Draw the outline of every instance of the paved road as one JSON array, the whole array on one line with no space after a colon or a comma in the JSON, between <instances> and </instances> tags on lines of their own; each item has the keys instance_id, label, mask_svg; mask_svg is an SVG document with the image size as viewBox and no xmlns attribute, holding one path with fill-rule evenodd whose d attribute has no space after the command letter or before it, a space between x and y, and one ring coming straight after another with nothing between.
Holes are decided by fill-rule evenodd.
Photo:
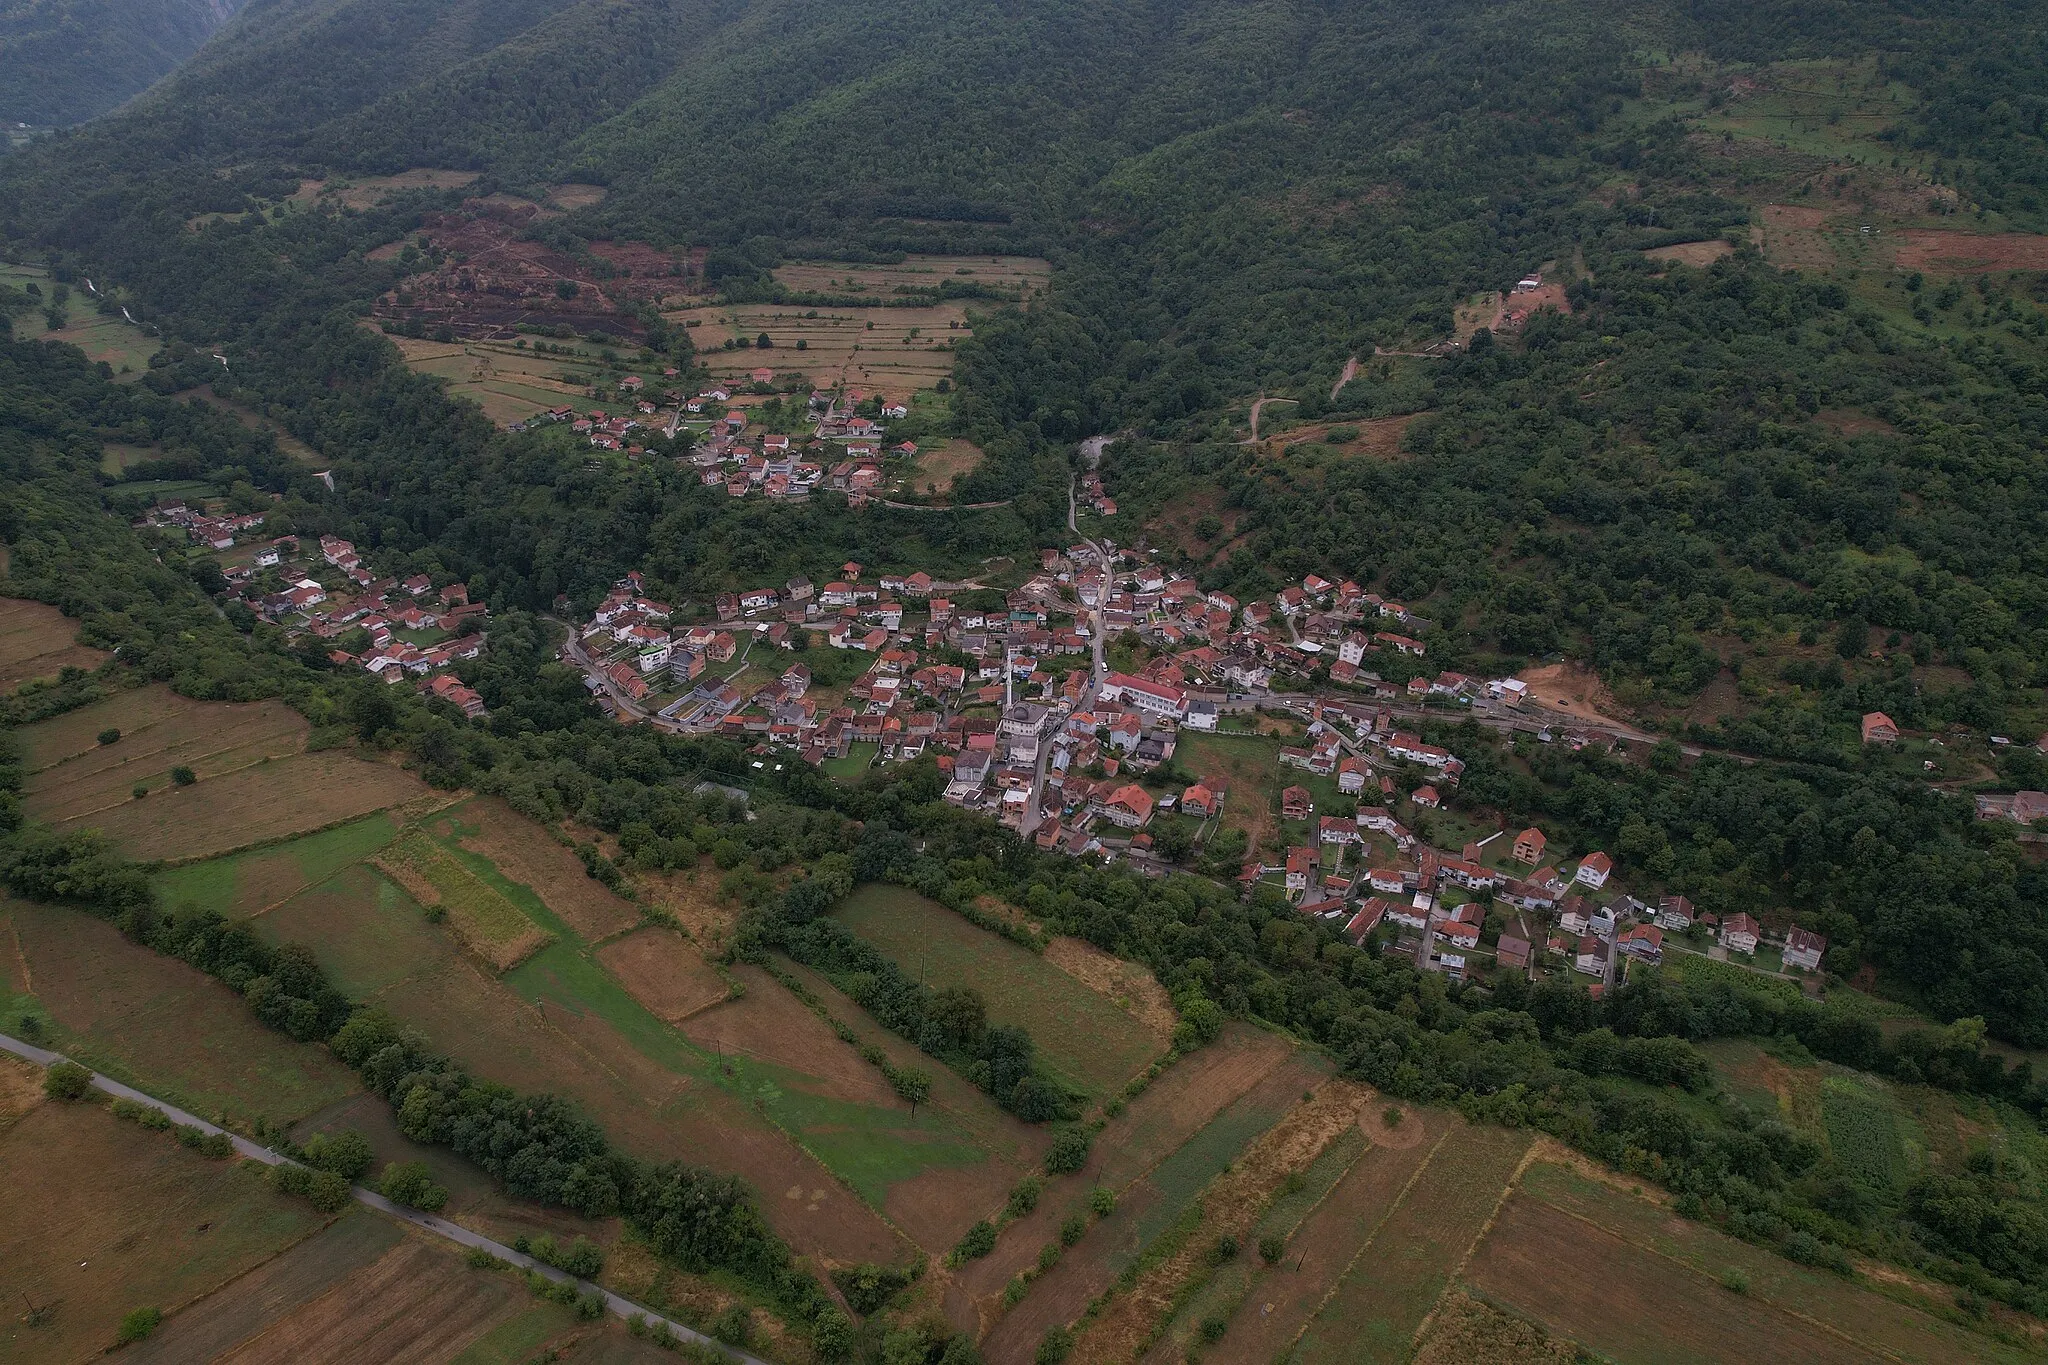
<instances>
[{"instance_id":1,"label":"paved road","mask_svg":"<svg viewBox=\"0 0 2048 1365\"><path fill-rule=\"evenodd\" d=\"M554 1282L575 1284L581 1292L598 1294L612 1313L625 1320L639 1314L652 1327L665 1321L678 1337L711 1348L741 1365L767 1365L757 1358L589 1282L577 1278L471 1230L436 1216L399 1206L374 1191L357 1185L351 1191L357 1202L463 1246L483 1250L521 1269L535 1271ZM206 1120L96 1072L90 1081L94 1089L155 1108L176 1123L192 1126L209 1135L227 1132ZM0 1050L45 1067L67 1060L63 1055L0 1033ZM226 1133L238 1155L271 1166L290 1164L290 1159L239 1135Z\"/></svg>"}]
</instances>

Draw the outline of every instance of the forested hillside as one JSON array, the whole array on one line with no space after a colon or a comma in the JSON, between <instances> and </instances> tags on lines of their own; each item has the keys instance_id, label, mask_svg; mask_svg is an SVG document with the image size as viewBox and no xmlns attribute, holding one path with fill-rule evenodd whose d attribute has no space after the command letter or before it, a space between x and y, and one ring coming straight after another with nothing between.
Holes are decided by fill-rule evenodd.
<instances>
[{"instance_id":1,"label":"forested hillside","mask_svg":"<svg viewBox=\"0 0 2048 1365\"><path fill-rule=\"evenodd\" d=\"M155 83L194 53L240 9L244 0L12 0L0 9L0 120L37 125L71 125L107 112Z\"/></svg>"}]
</instances>

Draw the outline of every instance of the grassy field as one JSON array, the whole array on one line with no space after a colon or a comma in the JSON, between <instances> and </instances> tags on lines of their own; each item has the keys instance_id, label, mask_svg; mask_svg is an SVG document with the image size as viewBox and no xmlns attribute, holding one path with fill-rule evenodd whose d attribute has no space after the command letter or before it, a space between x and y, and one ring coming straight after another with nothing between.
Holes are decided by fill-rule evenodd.
<instances>
[{"instance_id":1,"label":"grassy field","mask_svg":"<svg viewBox=\"0 0 2048 1365\"><path fill-rule=\"evenodd\" d=\"M788 304L704 305L663 314L673 325L689 326L701 360L715 379L745 384L752 370L765 367L778 374L801 373L812 387L848 386L901 399L931 388L953 371L952 344L973 336L966 307L956 302L926 307L846 307L805 308ZM762 333L770 337L771 347L761 350L756 343ZM746 344L724 350L728 338Z\"/></svg>"},{"instance_id":2,"label":"grassy field","mask_svg":"<svg viewBox=\"0 0 2048 1365\"><path fill-rule=\"evenodd\" d=\"M1682 1221L1648 1201L1555 1164L1533 1164L1470 1263L1468 1275L1480 1293L1622 1365L1691 1361L1875 1362L2017 1361L2037 1358L2027 1351L1953 1325L1844 1278L1804 1267L1699 1225ZM1737 1295L1723 1286L1736 1273L1746 1279L1746 1292ZM1556 1274L1567 1263L1574 1273Z\"/></svg>"},{"instance_id":3,"label":"grassy field","mask_svg":"<svg viewBox=\"0 0 2048 1365\"><path fill-rule=\"evenodd\" d=\"M931 1251L949 1247L1042 1153L1043 1136L1000 1114L971 1087L911 1114L880 1075L771 978L748 969L737 997L682 934L638 925L638 910L589 879L574 854L499 803L478 800L426 816L401 834L386 815L257 851L160 873L165 891L254 913L260 931L277 941L304 941L349 993L390 1009L482 1076L524 1089L569 1094L600 1119L621 1145L651 1159L703 1159L751 1180L784 1235L839 1259L895 1259L904 1246L862 1202L884 1209ZM509 970L474 964L464 945L481 945ZM898 1064L917 1065L914 1051L903 1048Z\"/></svg>"},{"instance_id":4,"label":"grassy field","mask_svg":"<svg viewBox=\"0 0 2048 1365\"><path fill-rule=\"evenodd\" d=\"M297 714L276 701L238 704L197 702L177 696L161 685L131 691L25 729L28 812L53 824L99 827L131 856L142 860L198 857L329 825L406 801L426 790L416 778L396 767L359 760L342 751L302 753L308 726ZM179 788L169 775L178 766L192 769L196 784ZM96 736L109 728L121 732L118 741L102 745ZM131 795L137 785L147 790L145 799Z\"/></svg>"},{"instance_id":5,"label":"grassy field","mask_svg":"<svg viewBox=\"0 0 2048 1365\"><path fill-rule=\"evenodd\" d=\"M11 1306L0 1326L0 1357L13 1362L75 1362L113 1345L120 1318L137 1307L156 1307L168 1311L218 1288L318 1230L324 1220L305 1202L276 1193L253 1164L208 1160L163 1134L118 1120L101 1104L41 1100L0 1131L0 1292ZM45 1325L31 1329L20 1320L25 1301L55 1310ZM26 1069L8 1058L0 1066L16 1072Z\"/></svg>"},{"instance_id":6,"label":"grassy field","mask_svg":"<svg viewBox=\"0 0 2048 1365\"><path fill-rule=\"evenodd\" d=\"M880 744L863 742L850 744L848 753L844 757L827 760L822 765L823 770L828 776L843 781L857 780L872 766L880 750Z\"/></svg>"},{"instance_id":7,"label":"grassy field","mask_svg":"<svg viewBox=\"0 0 2048 1365\"><path fill-rule=\"evenodd\" d=\"M593 384L609 390L623 374L641 372L629 359L604 360L598 347L574 342L547 342L568 350L570 354L537 353L532 346L502 341L463 341L448 343L394 336L387 338L400 348L408 368L446 380L449 393L476 401L491 419L503 425L523 421L551 408L568 404L582 411L592 406L617 407L616 401L599 402L587 396Z\"/></svg>"},{"instance_id":8,"label":"grassy field","mask_svg":"<svg viewBox=\"0 0 2048 1365\"><path fill-rule=\"evenodd\" d=\"M27 313L13 320L13 334L19 340L49 339L80 347L90 360L107 363L118 378L133 379L146 372L149 358L160 348L158 341L116 314L110 317L97 313L98 301L80 285L73 288L65 309L69 320L61 331L51 332L41 311ZM19 289L32 282L41 290L46 301L52 297L53 282L45 268L22 264L0 264L0 285Z\"/></svg>"},{"instance_id":9,"label":"grassy field","mask_svg":"<svg viewBox=\"0 0 2048 1365\"><path fill-rule=\"evenodd\" d=\"M32 679L54 678L65 666L93 669L107 657L106 652L74 643L79 624L52 606L20 599L0 598L0 693L10 692Z\"/></svg>"},{"instance_id":10,"label":"grassy field","mask_svg":"<svg viewBox=\"0 0 2048 1365\"><path fill-rule=\"evenodd\" d=\"M875 884L859 888L835 913L849 929L894 959L902 969L936 986L965 985L982 992L991 1020L1029 1028L1045 1061L1063 1078L1091 1095L1101 1095L1120 1085L1164 1050L1165 1040L1097 993L1030 951L977 927L937 903L899 887Z\"/></svg>"},{"instance_id":11,"label":"grassy field","mask_svg":"<svg viewBox=\"0 0 2048 1365\"><path fill-rule=\"evenodd\" d=\"M259 849L165 869L153 881L164 904L174 907L189 901L235 916L255 914L280 904L359 861L376 854L398 836L399 824L388 811L379 811L360 820Z\"/></svg>"},{"instance_id":12,"label":"grassy field","mask_svg":"<svg viewBox=\"0 0 2048 1365\"><path fill-rule=\"evenodd\" d=\"M1279 828L1278 795L1291 782L1282 779L1278 759L1281 743L1267 736L1184 733L1176 757L1177 764L1202 778L1222 778L1229 787L1221 825L1246 831L1252 849Z\"/></svg>"},{"instance_id":13,"label":"grassy field","mask_svg":"<svg viewBox=\"0 0 2048 1365\"><path fill-rule=\"evenodd\" d=\"M303 1047L256 1021L233 991L185 964L128 941L112 926L73 910L0 901L0 988L9 994L4 1016L12 1020L31 1006L48 1024L59 1048L110 1075L155 1092L204 1117L289 1122L354 1094L360 1088L354 1075L322 1051Z\"/></svg>"}]
</instances>

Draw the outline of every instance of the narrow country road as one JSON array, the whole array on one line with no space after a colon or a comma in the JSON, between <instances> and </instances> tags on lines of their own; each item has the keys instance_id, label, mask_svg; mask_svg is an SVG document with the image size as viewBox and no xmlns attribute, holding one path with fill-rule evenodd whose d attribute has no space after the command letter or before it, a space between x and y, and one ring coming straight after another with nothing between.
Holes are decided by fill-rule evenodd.
<instances>
[{"instance_id":1,"label":"narrow country road","mask_svg":"<svg viewBox=\"0 0 2048 1365\"><path fill-rule=\"evenodd\" d=\"M573 1283L581 1292L597 1294L613 1314L625 1320L640 1315L652 1326L664 1323L681 1339L706 1347L741 1365L767 1365L763 1361L587 1281L579 1279L469 1229L432 1215L399 1206L372 1190L356 1185L351 1192L359 1203L465 1247L482 1250L520 1269L533 1271L557 1283ZM175 1123L194 1127L209 1135L225 1132L239 1156L271 1166L297 1164L276 1152L124 1084L94 1072L90 1085L109 1095L139 1103L163 1113ZM45 1068L71 1059L0 1033L0 1049Z\"/></svg>"}]
</instances>

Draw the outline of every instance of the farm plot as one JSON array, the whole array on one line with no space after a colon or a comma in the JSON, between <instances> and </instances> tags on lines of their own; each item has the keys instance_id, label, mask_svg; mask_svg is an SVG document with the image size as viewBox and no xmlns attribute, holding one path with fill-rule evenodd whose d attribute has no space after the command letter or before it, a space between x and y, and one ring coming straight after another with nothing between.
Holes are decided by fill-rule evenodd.
<instances>
[{"instance_id":1,"label":"farm plot","mask_svg":"<svg viewBox=\"0 0 2048 1365\"><path fill-rule=\"evenodd\" d=\"M1201 1193L1260 1137L1289 1117L1304 1095L1328 1075L1328 1065L1311 1054L1291 1052L1195 1132L1120 1191L1117 1214L1092 1228L994 1329L985 1342L986 1353L993 1360L1021 1359L1050 1327L1075 1321L1089 1302L1184 1219L1199 1219ZM1028 1219L1005 1231L997 1256L1033 1255L1051 1236L1067 1209L1059 1209L1043 1228ZM1085 1168L1070 1201L1077 1207L1090 1183L1114 1184L1100 1176L1091 1182ZM1095 1145L1100 1150L1111 1143L1107 1129ZM1043 1203L1041 1213L1053 1212Z\"/></svg>"},{"instance_id":2,"label":"farm plot","mask_svg":"<svg viewBox=\"0 0 2048 1365\"><path fill-rule=\"evenodd\" d=\"M859 888L835 913L853 932L935 986L970 986L984 995L991 1021L1024 1026L1031 1032L1045 1060L1064 1080L1095 1096L1119 1086L1163 1051L1166 1039L1086 985L1030 951L975 926L939 904L900 887L874 884Z\"/></svg>"},{"instance_id":3,"label":"farm plot","mask_svg":"<svg viewBox=\"0 0 2048 1365\"><path fill-rule=\"evenodd\" d=\"M426 965L449 958L452 950L448 936L428 920L425 910L403 887L367 865L352 866L288 900L259 918L260 931L275 941L302 943L313 949L339 988L357 998L366 998L409 977Z\"/></svg>"},{"instance_id":4,"label":"farm plot","mask_svg":"<svg viewBox=\"0 0 2048 1365\"><path fill-rule=\"evenodd\" d=\"M976 284L1022 301L1045 287L1051 275L1051 263L1039 258L912 255L895 264L833 261L800 261L784 264L774 271L775 278L790 290L811 294L892 296L896 290L932 291L947 283Z\"/></svg>"},{"instance_id":5,"label":"farm plot","mask_svg":"<svg viewBox=\"0 0 2048 1365\"><path fill-rule=\"evenodd\" d=\"M1363 1146L1357 1127L1361 1108L1373 1092L1353 1082L1337 1080L1308 1093L1269 1129L1257 1137L1205 1187L1175 1230L1178 1237L1159 1241L1160 1255L1083 1333L1077 1354L1082 1363L1130 1360L1170 1326L1170 1319L1182 1301L1212 1291L1222 1294L1241 1292L1243 1267L1229 1266L1237 1275L1216 1276L1213 1250L1229 1238L1241 1246L1256 1245L1261 1218L1274 1200L1309 1178L1308 1173L1331 1145Z\"/></svg>"},{"instance_id":6,"label":"farm plot","mask_svg":"<svg viewBox=\"0 0 2048 1365\"><path fill-rule=\"evenodd\" d=\"M491 419L504 425L523 421L549 408L586 401L591 382L618 367L597 355L594 348L585 356L579 347L576 354L540 353L511 341L480 341L437 342L392 336L410 370L444 379L449 394L475 400ZM579 386L562 376L575 375L587 381Z\"/></svg>"},{"instance_id":7,"label":"farm plot","mask_svg":"<svg viewBox=\"0 0 2048 1365\"><path fill-rule=\"evenodd\" d=\"M193 902L233 917L259 914L332 877L349 866L375 854L399 835L399 825L388 812L378 812L361 820L264 848L164 869L153 880L162 902L172 907Z\"/></svg>"},{"instance_id":8,"label":"farm plot","mask_svg":"<svg viewBox=\"0 0 2048 1365\"><path fill-rule=\"evenodd\" d=\"M455 936L467 949L500 972L507 971L551 942L551 936L524 913L520 907L424 833L414 829L402 836L374 859L374 867L394 881L431 914L441 912Z\"/></svg>"},{"instance_id":9,"label":"farm plot","mask_svg":"<svg viewBox=\"0 0 2048 1365\"><path fill-rule=\"evenodd\" d=\"M176 1317L136 1355L142 1361L216 1360L241 1365L374 1365L378 1362L525 1359L576 1330L571 1310L537 1302L514 1276L469 1268L456 1248L387 1223L388 1234L357 1236L350 1245L327 1244L339 1227L281 1257L229 1292L217 1293Z\"/></svg>"},{"instance_id":10,"label":"farm plot","mask_svg":"<svg viewBox=\"0 0 2048 1365\"><path fill-rule=\"evenodd\" d=\"M390 765L366 762L335 750L261 762L209 780L203 773L195 786L170 788L70 822L99 828L130 856L143 860L202 857L322 828L406 802L426 790L415 776Z\"/></svg>"},{"instance_id":11,"label":"farm plot","mask_svg":"<svg viewBox=\"0 0 2048 1365\"><path fill-rule=\"evenodd\" d=\"M41 310L29 312L12 321L13 336L19 340L49 340L79 347L90 361L107 363L119 377L136 377L147 369L149 357L160 349L158 341L117 314L107 315L98 312L99 303L84 288L75 288L66 306L67 320L63 329L51 331ZM52 295L52 282L45 268L11 263L0 267L0 284L18 288L34 282L47 298Z\"/></svg>"},{"instance_id":12,"label":"farm plot","mask_svg":"<svg viewBox=\"0 0 2048 1365\"><path fill-rule=\"evenodd\" d=\"M1496 1210L1532 1139L1523 1131L1455 1126L1368 1242L1304 1332L1291 1358L1308 1365L1324 1362L1406 1361L1419 1328Z\"/></svg>"},{"instance_id":13,"label":"farm plot","mask_svg":"<svg viewBox=\"0 0 2048 1365\"><path fill-rule=\"evenodd\" d=\"M904 1040L884 1030L821 976L788 961L779 964L857 1036L861 1047L879 1047L893 1065L922 1070L932 1079L930 1108L943 1114L986 1155L984 1160L970 1165L931 1165L889 1185L882 1208L923 1246L936 1252L951 1247L975 1219L993 1214L1017 1180L1041 1161L1051 1140L1048 1129L1026 1124L998 1108L987 1095ZM816 1069L815 1059L804 1068Z\"/></svg>"},{"instance_id":14,"label":"farm plot","mask_svg":"<svg viewBox=\"0 0 2048 1365\"><path fill-rule=\"evenodd\" d=\"M598 951L598 960L636 1000L662 1021L676 1024L729 998L730 987L679 932L659 926L650 926L613 941Z\"/></svg>"},{"instance_id":15,"label":"farm plot","mask_svg":"<svg viewBox=\"0 0 2048 1365\"><path fill-rule=\"evenodd\" d=\"M1830 1075L1821 1086L1821 1108L1828 1146L1840 1166L1850 1175L1879 1190L1896 1190L1904 1184L1907 1174L1907 1161L1898 1115L1887 1098L1867 1083Z\"/></svg>"},{"instance_id":16,"label":"farm plot","mask_svg":"<svg viewBox=\"0 0 2048 1365\"><path fill-rule=\"evenodd\" d=\"M1651 1202L1547 1162L1533 1164L1473 1258L1467 1274L1479 1292L1623 1365L1686 1361L1866 1362L2012 1361L2034 1358L2015 1347L1969 1332L1843 1278L1810 1269L1672 1215ZM1746 1294L1731 1293L1721 1281L1733 1271L1747 1278ZM1568 1262L1576 1273L1559 1277L1554 1268Z\"/></svg>"},{"instance_id":17,"label":"farm plot","mask_svg":"<svg viewBox=\"0 0 2048 1365\"><path fill-rule=\"evenodd\" d=\"M218 773L264 757L278 758L299 752L309 727L295 712L276 701L237 704L197 702L174 694L165 686L157 685L127 692L23 729L30 795L38 811L56 819L126 800L135 781L162 779L172 765L182 764L203 775ZM97 736L111 729L120 732L118 741L102 745Z\"/></svg>"},{"instance_id":18,"label":"farm plot","mask_svg":"<svg viewBox=\"0 0 2048 1365\"><path fill-rule=\"evenodd\" d=\"M444 812L428 823L431 833L485 859L508 879L531 889L547 907L584 940L596 942L629 928L639 920L638 909L589 875L576 855L497 797L478 797Z\"/></svg>"},{"instance_id":19,"label":"farm plot","mask_svg":"<svg viewBox=\"0 0 2048 1365\"><path fill-rule=\"evenodd\" d=\"M0 1357L15 1362L76 1361L111 1347L121 1316L142 1305L171 1309L213 1290L318 1230L325 1219L304 1202L275 1192L254 1164L208 1160L169 1137L119 1120L100 1104L42 1101L0 1134L0 1292L13 1306L28 1302L55 1309L48 1323L31 1329L12 1308L0 1326Z\"/></svg>"},{"instance_id":20,"label":"farm plot","mask_svg":"<svg viewBox=\"0 0 2048 1365\"><path fill-rule=\"evenodd\" d=\"M1375 1233L1456 1126L1456 1118L1437 1111L1408 1109L1399 1125L1374 1124L1370 1148L1350 1166L1324 1197L1302 1218L1289 1237L1284 1263L1256 1274L1213 1352L1218 1361L1265 1364L1285 1352L1374 1238Z\"/></svg>"},{"instance_id":21,"label":"farm plot","mask_svg":"<svg viewBox=\"0 0 2048 1365\"><path fill-rule=\"evenodd\" d=\"M22 599L0 598L0 693L11 692L26 681L55 677L65 666L94 670L107 656L105 651L75 644L78 622L66 617L55 607Z\"/></svg>"},{"instance_id":22,"label":"farm plot","mask_svg":"<svg viewBox=\"0 0 2048 1365\"><path fill-rule=\"evenodd\" d=\"M0 902L0 980L17 1001L31 997L48 1015L62 1050L114 1077L145 1087L204 1117L289 1122L359 1091L355 1076L323 1051L306 1047L259 1023L230 989L193 968L125 939L114 927L77 911L16 902Z\"/></svg>"},{"instance_id":23,"label":"farm plot","mask_svg":"<svg viewBox=\"0 0 2048 1365\"><path fill-rule=\"evenodd\" d=\"M994 1254L964 1265L955 1278L958 1304L979 1301L986 1307L993 1305L1009 1278L1029 1264L1041 1246L1054 1235L1062 1219L1083 1203L1086 1189L1098 1184L1123 1192L1121 1211L1135 1214L1154 1194L1150 1189L1136 1190L1133 1183L1181 1146L1266 1077L1288 1067L1293 1046L1277 1036L1233 1023L1212 1044L1176 1062L1102 1129L1073 1185L1042 1201L1038 1210L1007 1228Z\"/></svg>"},{"instance_id":24,"label":"farm plot","mask_svg":"<svg viewBox=\"0 0 2048 1365\"><path fill-rule=\"evenodd\" d=\"M376 999L479 1076L525 1091L552 1091L570 1097L600 1121L621 1148L651 1161L688 1160L737 1175L753 1185L769 1222L799 1249L840 1261L895 1261L906 1249L890 1228L767 1117L780 1086L763 1087L757 1063L735 1064L735 1076L726 1079L679 1035L642 1010L618 986L559 943L498 982L460 959L439 963L383 991ZM629 1039L606 1016L643 1021ZM749 1107L758 1097L763 1113Z\"/></svg>"},{"instance_id":25,"label":"farm plot","mask_svg":"<svg viewBox=\"0 0 2048 1365\"><path fill-rule=\"evenodd\" d=\"M699 359L715 378L745 385L754 369L766 368L777 374L802 374L813 387L851 386L897 398L934 387L954 369L953 343L973 336L966 308L955 302L925 307L858 308L843 306L805 308L790 304L700 306L663 314L673 324L692 328ZM763 333L771 339L768 349L757 345ZM727 339L737 344L725 350Z\"/></svg>"},{"instance_id":26,"label":"farm plot","mask_svg":"<svg viewBox=\"0 0 2048 1365\"><path fill-rule=\"evenodd\" d=\"M1229 784L1221 826L1245 831L1253 849L1278 827L1278 796L1287 783L1281 780L1278 761L1281 744L1268 736L1193 734L1184 737L1180 751L1182 766L1203 778L1220 778Z\"/></svg>"}]
</instances>

